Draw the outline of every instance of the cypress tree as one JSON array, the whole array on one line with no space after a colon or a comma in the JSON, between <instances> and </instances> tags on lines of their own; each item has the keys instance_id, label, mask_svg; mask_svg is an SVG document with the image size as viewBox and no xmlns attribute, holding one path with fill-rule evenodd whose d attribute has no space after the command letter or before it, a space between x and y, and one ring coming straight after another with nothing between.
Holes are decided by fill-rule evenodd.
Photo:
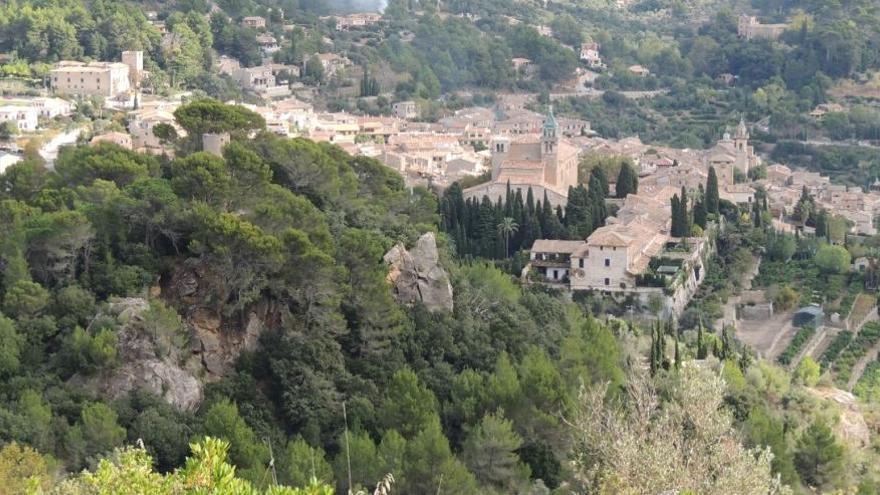
<instances>
[{"instance_id":1,"label":"cypress tree","mask_svg":"<svg viewBox=\"0 0 880 495\"><path fill-rule=\"evenodd\" d=\"M697 342L697 359L703 360L707 358L707 350L704 339L704 331L703 324L701 319L698 329Z\"/></svg>"},{"instance_id":2,"label":"cypress tree","mask_svg":"<svg viewBox=\"0 0 880 495\"><path fill-rule=\"evenodd\" d=\"M565 214L565 224L569 232L569 236L574 239L584 239L593 231L593 218L589 193L580 185L571 189Z\"/></svg>"},{"instance_id":3,"label":"cypress tree","mask_svg":"<svg viewBox=\"0 0 880 495\"><path fill-rule=\"evenodd\" d=\"M696 200L694 206L694 224L699 226L703 229L706 229L707 215L706 208L704 200Z\"/></svg>"},{"instance_id":4,"label":"cypress tree","mask_svg":"<svg viewBox=\"0 0 880 495\"><path fill-rule=\"evenodd\" d=\"M680 204L680 208L681 222L683 229L683 236L689 236L691 228L691 223L689 211L689 203L686 189L683 185L681 189Z\"/></svg>"},{"instance_id":5,"label":"cypress tree","mask_svg":"<svg viewBox=\"0 0 880 495\"><path fill-rule=\"evenodd\" d=\"M592 215L592 227L595 229L604 224L607 215L607 211L605 205L605 198L601 184L598 178L594 176L592 176L589 183L589 190L588 194L590 207Z\"/></svg>"},{"instance_id":6,"label":"cypress tree","mask_svg":"<svg viewBox=\"0 0 880 495\"><path fill-rule=\"evenodd\" d=\"M657 327L657 323L652 323L651 334L651 345L649 363L651 376L655 376L657 371L659 367L658 365L659 361L658 340L659 340Z\"/></svg>"},{"instance_id":7,"label":"cypress tree","mask_svg":"<svg viewBox=\"0 0 880 495\"><path fill-rule=\"evenodd\" d=\"M616 185L616 197L621 199L625 198L628 194L636 194L638 191L638 177L637 175L628 161L624 161L619 172Z\"/></svg>"},{"instance_id":8,"label":"cypress tree","mask_svg":"<svg viewBox=\"0 0 880 495\"><path fill-rule=\"evenodd\" d=\"M509 217L513 217L513 209L514 195L512 191L511 185L509 179L506 184L505 203L505 216Z\"/></svg>"},{"instance_id":9,"label":"cypress tree","mask_svg":"<svg viewBox=\"0 0 880 495\"><path fill-rule=\"evenodd\" d=\"M762 228L762 212L759 201L755 200L753 203L752 213L753 219L753 223L754 227L759 229Z\"/></svg>"},{"instance_id":10,"label":"cypress tree","mask_svg":"<svg viewBox=\"0 0 880 495\"><path fill-rule=\"evenodd\" d=\"M556 238L557 232L552 228L554 213L545 189L544 195L539 214L539 221L541 226L542 238Z\"/></svg>"},{"instance_id":11,"label":"cypress tree","mask_svg":"<svg viewBox=\"0 0 880 495\"><path fill-rule=\"evenodd\" d=\"M710 166L708 174L705 199L706 203L706 209L708 213L718 215L719 213L719 201L718 180L715 168Z\"/></svg>"},{"instance_id":12,"label":"cypress tree","mask_svg":"<svg viewBox=\"0 0 880 495\"><path fill-rule=\"evenodd\" d=\"M521 189L517 189L514 195L514 202L512 210L513 215L512 216L513 218L522 219L522 213L525 207L522 195Z\"/></svg>"},{"instance_id":13,"label":"cypress tree","mask_svg":"<svg viewBox=\"0 0 880 495\"><path fill-rule=\"evenodd\" d=\"M676 329L675 336L674 362L674 366L676 370L679 370L681 366L680 345L679 331Z\"/></svg>"},{"instance_id":14,"label":"cypress tree","mask_svg":"<svg viewBox=\"0 0 880 495\"><path fill-rule=\"evenodd\" d=\"M825 210L821 210L818 214L816 220L815 234L817 238L829 238L829 231L827 223L827 213Z\"/></svg>"},{"instance_id":15,"label":"cypress tree","mask_svg":"<svg viewBox=\"0 0 880 495\"><path fill-rule=\"evenodd\" d=\"M495 207L488 196L484 196L479 208L477 232L475 235L475 240L478 244L474 254L488 258L494 258L498 251L495 240L496 236L495 233L497 224L495 212Z\"/></svg>"},{"instance_id":16,"label":"cypress tree","mask_svg":"<svg viewBox=\"0 0 880 495\"><path fill-rule=\"evenodd\" d=\"M603 197L608 197L610 190L609 181L606 173L600 166L596 166L591 170L591 174L590 181L594 177L597 179L601 187Z\"/></svg>"},{"instance_id":17,"label":"cypress tree","mask_svg":"<svg viewBox=\"0 0 880 495\"><path fill-rule=\"evenodd\" d=\"M681 221L681 207L679 198L676 193L671 199L671 226L670 233L672 237L682 237L682 233L683 227Z\"/></svg>"},{"instance_id":18,"label":"cypress tree","mask_svg":"<svg viewBox=\"0 0 880 495\"><path fill-rule=\"evenodd\" d=\"M530 186L527 191L526 207L529 214L535 214L535 201L533 191Z\"/></svg>"}]
</instances>

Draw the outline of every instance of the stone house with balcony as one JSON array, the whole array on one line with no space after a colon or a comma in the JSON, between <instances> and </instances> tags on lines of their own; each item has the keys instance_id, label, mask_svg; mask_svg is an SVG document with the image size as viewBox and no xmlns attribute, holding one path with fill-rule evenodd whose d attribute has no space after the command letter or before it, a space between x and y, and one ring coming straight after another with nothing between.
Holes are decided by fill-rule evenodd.
<instances>
[{"instance_id":1,"label":"stone house with balcony","mask_svg":"<svg viewBox=\"0 0 880 495\"><path fill-rule=\"evenodd\" d=\"M643 309L647 309L652 298L664 300L663 311L666 317L680 315L705 277L705 267L711 248L708 237L696 238L672 238L669 234L671 211L668 200L675 188L664 188L653 191L651 195L629 195L616 216L607 218L607 225L596 230L584 241L537 240L531 249L530 262L523 275L531 275L542 282L572 291L585 291L607 296L616 301L630 300Z\"/></svg>"},{"instance_id":2,"label":"stone house with balcony","mask_svg":"<svg viewBox=\"0 0 880 495\"><path fill-rule=\"evenodd\" d=\"M572 270L571 255L583 246L583 241L557 240L536 240L530 251L530 260L529 265L534 272L550 283L568 283L571 269Z\"/></svg>"}]
</instances>

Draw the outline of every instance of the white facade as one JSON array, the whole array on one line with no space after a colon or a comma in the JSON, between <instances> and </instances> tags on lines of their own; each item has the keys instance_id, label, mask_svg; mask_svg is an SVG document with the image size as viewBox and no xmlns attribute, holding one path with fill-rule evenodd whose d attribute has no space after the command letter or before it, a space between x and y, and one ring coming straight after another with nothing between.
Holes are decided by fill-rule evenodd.
<instances>
[{"instance_id":1,"label":"white facade","mask_svg":"<svg viewBox=\"0 0 880 495\"><path fill-rule=\"evenodd\" d=\"M41 98L36 98L31 102L34 108L36 108L40 117L49 119L61 116L67 116L71 114L73 110L73 104L66 100L58 98L51 98L39 97Z\"/></svg>"},{"instance_id":2,"label":"white facade","mask_svg":"<svg viewBox=\"0 0 880 495\"><path fill-rule=\"evenodd\" d=\"M37 130L38 126L38 113L37 109L31 106L0 106L0 122L14 122L20 132L33 132Z\"/></svg>"}]
</instances>

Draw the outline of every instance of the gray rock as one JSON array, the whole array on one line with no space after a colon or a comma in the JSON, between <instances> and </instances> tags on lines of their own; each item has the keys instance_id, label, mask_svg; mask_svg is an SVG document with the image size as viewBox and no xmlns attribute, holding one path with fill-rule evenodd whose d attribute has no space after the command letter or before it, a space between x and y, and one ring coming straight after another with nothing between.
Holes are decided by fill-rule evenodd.
<instances>
[{"instance_id":1,"label":"gray rock","mask_svg":"<svg viewBox=\"0 0 880 495\"><path fill-rule=\"evenodd\" d=\"M401 304L410 305L420 302L432 311L453 311L453 292L451 283L448 275L439 264L439 255L436 244L436 238L432 232L428 232L420 237L412 251L407 251L403 245L399 244L395 246L385 254L384 261L389 264L389 273L387 279L392 284L396 300Z\"/></svg>"},{"instance_id":2,"label":"gray rock","mask_svg":"<svg viewBox=\"0 0 880 495\"><path fill-rule=\"evenodd\" d=\"M113 369L94 376L75 375L70 382L112 399L117 399L135 390L147 390L162 398L174 407L187 410L195 410L203 399L202 384L193 373L183 368L180 364L183 360L181 349L167 343L158 343L144 325L143 313L150 308L146 300L138 298L113 299L107 306L106 316L115 317L118 323L117 332L117 350L120 364Z\"/></svg>"}]
</instances>

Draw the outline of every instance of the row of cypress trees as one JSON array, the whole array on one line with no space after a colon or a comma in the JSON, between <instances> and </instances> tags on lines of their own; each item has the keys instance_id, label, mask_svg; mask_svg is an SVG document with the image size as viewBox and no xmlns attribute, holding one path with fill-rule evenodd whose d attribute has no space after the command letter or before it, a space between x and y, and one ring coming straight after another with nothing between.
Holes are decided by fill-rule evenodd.
<instances>
[{"instance_id":1,"label":"row of cypress trees","mask_svg":"<svg viewBox=\"0 0 880 495\"><path fill-rule=\"evenodd\" d=\"M579 186L569 188L567 203L564 208L560 205L553 207L545 192L542 199L536 198L531 187L527 189L524 198L521 189L514 190L508 182L505 196L493 202L489 197L464 199L463 190L459 183L453 183L440 198L441 229L449 235L459 256L498 259L506 258L523 249L530 249L536 239L585 239L596 229L604 225L608 212L605 199L610 196L610 186L605 172L598 166L591 171L588 187ZM624 164L619 173L615 192L617 197L623 198L638 191L638 176L629 164Z\"/></svg>"}]
</instances>

